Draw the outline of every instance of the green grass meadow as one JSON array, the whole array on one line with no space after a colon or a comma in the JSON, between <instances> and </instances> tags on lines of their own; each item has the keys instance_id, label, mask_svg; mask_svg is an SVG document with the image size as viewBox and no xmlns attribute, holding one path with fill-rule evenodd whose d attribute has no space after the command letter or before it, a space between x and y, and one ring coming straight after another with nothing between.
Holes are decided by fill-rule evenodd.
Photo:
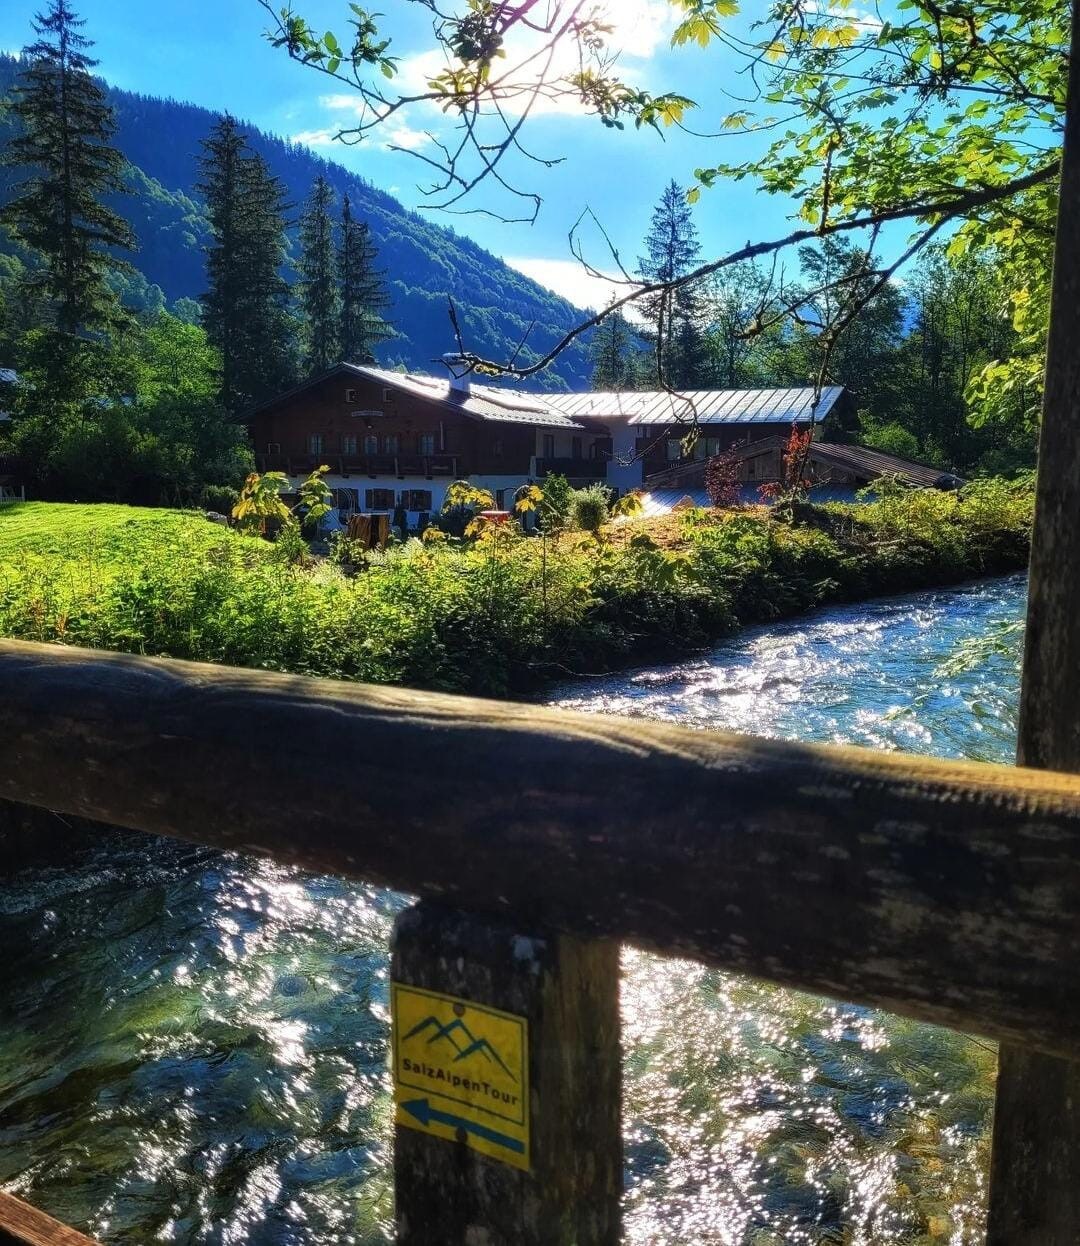
<instances>
[{"instance_id":1,"label":"green grass meadow","mask_svg":"<svg viewBox=\"0 0 1080 1246\"><path fill-rule=\"evenodd\" d=\"M955 493L890 491L874 504L805 508L798 523L760 507L728 512L689 510L652 521L639 519L608 527L599 539L576 531L545 539L493 532L474 542L410 543L368 557L356 573L331 560L296 559L296 543L277 545L214 525L198 513L104 505L16 504L0 508L0 635L340 678L497 695L525 692L554 678L671 657L697 649L745 624L785 617L824 603L932 586L1020 568L1026 561L1033 504L1031 484L986 480Z\"/></svg>"}]
</instances>

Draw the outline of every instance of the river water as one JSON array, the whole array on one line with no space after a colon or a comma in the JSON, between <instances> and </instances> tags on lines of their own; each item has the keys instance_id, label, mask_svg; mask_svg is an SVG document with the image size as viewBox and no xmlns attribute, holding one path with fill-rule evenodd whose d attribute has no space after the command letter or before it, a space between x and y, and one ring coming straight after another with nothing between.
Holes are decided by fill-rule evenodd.
<instances>
[{"instance_id":1,"label":"river water","mask_svg":"<svg viewBox=\"0 0 1080 1246\"><path fill-rule=\"evenodd\" d=\"M24 869L0 895L0 1184L110 1242L299 1246L390 1242L387 939L400 896L259 861L117 833L71 850L62 865ZM981 1243L995 1055L989 1043L633 951L624 953L623 1003L626 1080L627 1241L635 1246L858 1246ZM1013 752L1023 580L1016 578L837 609L746 633L704 657L669 667L578 682L558 690L551 700L581 710L647 717L793 739L842 742L984 760L1008 760Z\"/></svg>"}]
</instances>

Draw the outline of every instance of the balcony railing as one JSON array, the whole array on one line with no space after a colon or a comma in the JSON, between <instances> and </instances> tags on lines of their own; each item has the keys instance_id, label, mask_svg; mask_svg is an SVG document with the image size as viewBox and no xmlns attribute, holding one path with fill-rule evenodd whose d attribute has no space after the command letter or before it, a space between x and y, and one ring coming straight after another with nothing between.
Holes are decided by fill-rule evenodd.
<instances>
[{"instance_id":1,"label":"balcony railing","mask_svg":"<svg viewBox=\"0 0 1080 1246\"><path fill-rule=\"evenodd\" d=\"M442 454L428 456L411 454L377 455L326 453L317 455L307 454L287 454L276 452L272 454L256 454L256 463L258 471L281 471L290 476L306 475L320 466L328 465L334 474L346 476L354 475L371 477L390 476L398 478L413 476L429 479L441 477L456 478L460 472L458 456Z\"/></svg>"}]
</instances>

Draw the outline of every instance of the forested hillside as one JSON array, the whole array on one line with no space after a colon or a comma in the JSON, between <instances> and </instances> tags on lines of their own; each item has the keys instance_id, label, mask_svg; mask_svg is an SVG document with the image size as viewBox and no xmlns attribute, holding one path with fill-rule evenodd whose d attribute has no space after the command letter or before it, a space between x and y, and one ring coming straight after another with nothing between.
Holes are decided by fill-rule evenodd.
<instances>
[{"instance_id":1,"label":"forested hillside","mask_svg":"<svg viewBox=\"0 0 1080 1246\"><path fill-rule=\"evenodd\" d=\"M369 223L394 304L389 313L398 335L381 347L381 362L423 369L455 345L447 316L447 295L454 296L469 346L492 358L508 357L532 324L523 359L548 347L580 314L569 303L520 274L470 240L409 211L358 176L308 150L245 126L252 148L259 152L282 182L297 212L320 173L339 194L349 193L358 216ZM150 286L158 286L166 301L197 297L205 291L204 261L207 227L202 205L194 189L200 145L218 115L190 104L137 95L108 88L118 125L116 142L131 163L131 195L119 197L113 203L131 223L140 241L134 264ZM554 389L587 385L592 368L584 344L566 350L546 377L534 381ZM6 97L14 81L19 62L0 55L0 98ZM162 296L134 279L128 301L152 304ZM17 177L14 170L0 169L0 203ZM6 144L13 122L0 110L0 148ZM14 250L0 233L0 252Z\"/></svg>"}]
</instances>

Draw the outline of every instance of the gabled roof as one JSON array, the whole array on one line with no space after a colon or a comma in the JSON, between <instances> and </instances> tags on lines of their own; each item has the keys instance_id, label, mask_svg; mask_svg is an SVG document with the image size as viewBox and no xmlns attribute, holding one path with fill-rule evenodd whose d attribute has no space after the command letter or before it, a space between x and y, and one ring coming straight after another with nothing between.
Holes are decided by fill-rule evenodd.
<instances>
[{"instance_id":1,"label":"gabled roof","mask_svg":"<svg viewBox=\"0 0 1080 1246\"><path fill-rule=\"evenodd\" d=\"M816 461L845 469L871 480L888 475L895 475L909 484L922 487L955 487L965 482L961 478L937 468L864 446L814 441L811 451Z\"/></svg>"},{"instance_id":2,"label":"gabled roof","mask_svg":"<svg viewBox=\"0 0 1080 1246\"><path fill-rule=\"evenodd\" d=\"M852 473L868 482L890 475L896 476L908 485L919 487L945 487L952 488L964 483L962 479L941 469L860 445L813 440L809 450L809 457L815 463L839 468ZM771 436L734 446L730 453L738 460L749 459L784 448L787 438L782 436Z\"/></svg>"},{"instance_id":3,"label":"gabled roof","mask_svg":"<svg viewBox=\"0 0 1080 1246\"><path fill-rule=\"evenodd\" d=\"M544 395L547 404L571 418L623 419L632 425L669 424L691 422L695 417L700 424L808 423L825 419L845 392L842 386L824 388L815 407L815 388L696 391L673 393L665 391L559 394Z\"/></svg>"},{"instance_id":4,"label":"gabled roof","mask_svg":"<svg viewBox=\"0 0 1080 1246\"><path fill-rule=\"evenodd\" d=\"M868 484L885 476L895 476L903 483L912 487L956 488L965 482L960 478L936 468L863 446L814 440L809 449L808 458L815 467L836 468L853 475L857 481ZM658 498L664 491L680 491L692 495L703 486L706 464L705 458L673 464L646 477L645 488ZM782 453L788 441L786 436L774 435L768 437L742 442L726 452L736 461L741 462L767 455ZM758 482L768 479L759 473Z\"/></svg>"},{"instance_id":5,"label":"gabled roof","mask_svg":"<svg viewBox=\"0 0 1080 1246\"><path fill-rule=\"evenodd\" d=\"M423 399L481 421L577 431L585 427L550 405L545 395L472 383L468 392L451 388L449 379L418 374L402 373L372 366L341 363L283 394L261 403L248 413L249 418L337 375L355 376Z\"/></svg>"}]
</instances>

